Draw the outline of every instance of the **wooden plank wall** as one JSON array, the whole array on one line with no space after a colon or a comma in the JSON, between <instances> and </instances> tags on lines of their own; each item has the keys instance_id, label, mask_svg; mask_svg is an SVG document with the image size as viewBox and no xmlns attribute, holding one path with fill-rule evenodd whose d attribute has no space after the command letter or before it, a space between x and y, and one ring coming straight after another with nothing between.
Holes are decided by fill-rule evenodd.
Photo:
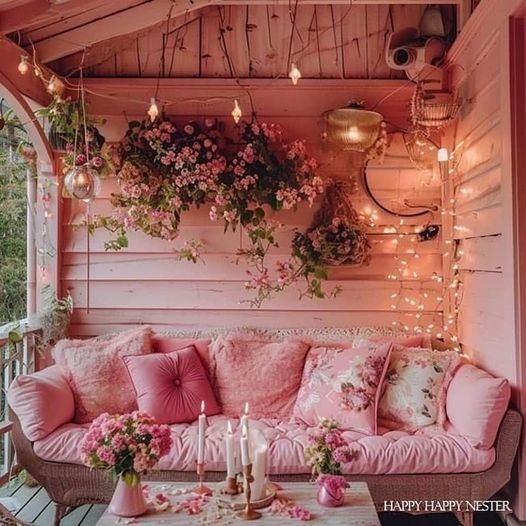
<instances>
[{"instance_id":1,"label":"wooden plank wall","mask_svg":"<svg viewBox=\"0 0 526 526\"><path fill-rule=\"evenodd\" d=\"M414 231L431 218L407 220L401 229L397 218L379 211L376 226L370 228L373 256L370 266L361 268L339 267L332 270L329 286L342 285L343 293L333 300L300 300L296 289L283 292L257 310L242 302L251 295L244 290L245 268L234 264L235 253L244 239L239 233L223 235L223 225L211 223L206 208L192 212L184 220L180 238L174 243L150 238L140 233L130 233L130 248L119 253L105 252L103 244L109 237L105 231L98 231L90 240L90 279L88 288L87 232L83 226L86 205L66 199L64 203L61 255L62 261L62 288L71 290L76 306L71 334L78 336L98 334L140 323L150 323L156 326L189 328L219 326L301 327L387 325L398 318L413 326L417 306L404 302L401 313L393 313L391 296L401 285L386 278L397 269L399 257L417 250L421 257L411 262L411 270L418 271L425 284L407 278L403 286L413 289L427 287L436 292L426 299L421 323L441 322L441 308L436 299L440 292L431 277L434 272L441 274L441 239L419 244ZM390 206L407 199L423 202L440 201L440 190L436 173L416 171L410 163L401 140L397 135L383 165L370 168L371 182L380 197ZM349 177L349 161L342 153L334 157L320 146L320 117L301 118L282 115L272 117L290 131L290 137L306 137L311 150L323 160L323 177ZM294 228L306 229L315 210L302 206L297 212L283 212L275 215L285 226L279 237L280 248L271 253L271 260L285 257ZM204 263L177 262L172 253L174 247L191 238L198 238L204 241ZM115 178L104 181L102 193L91 206L91 213L110 212L109 195L118 189ZM125 130L125 119L109 116L105 132L109 140L118 140ZM360 190L354 198L356 209L362 212L375 209ZM441 222L439 212L432 222ZM416 299L416 292L410 290L408 294ZM308 97L316 97L316 93L309 92ZM260 118L264 119L264 108Z\"/></svg>"},{"instance_id":2,"label":"wooden plank wall","mask_svg":"<svg viewBox=\"0 0 526 526\"><path fill-rule=\"evenodd\" d=\"M460 241L459 249L464 253L459 262L464 291L460 311L459 327L461 344L474 360L491 372L508 378L514 383L516 379L514 309L512 223L509 214L511 203L507 190L510 183L509 167L506 162L506 140L508 123L505 118L506 104L507 69L503 65L507 47L506 34L496 23L489 29L485 28L476 33L465 47L456 62L455 87L465 102L456 127L454 140L458 165L454 183L456 202L454 236Z\"/></svg>"}]
</instances>

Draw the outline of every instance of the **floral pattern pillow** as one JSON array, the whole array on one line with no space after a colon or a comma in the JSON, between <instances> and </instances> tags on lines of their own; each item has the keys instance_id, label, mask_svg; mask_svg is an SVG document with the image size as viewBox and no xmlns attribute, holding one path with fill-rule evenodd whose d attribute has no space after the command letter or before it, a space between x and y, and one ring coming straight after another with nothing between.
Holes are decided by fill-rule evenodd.
<instances>
[{"instance_id":1,"label":"floral pattern pillow","mask_svg":"<svg viewBox=\"0 0 526 526\"><path fill-rule=\"evenodd\" d=\"M454 372L461 362L457 353L453 351L439 351L420 348L406 348L396 345L391 355L385 382L385 388L379 404L378 415L380 424L389 428L409 431L413 431L419 428L437 423L443 427L446 419L445 406L447 388Z\"/></svg>"},{"instance_id":2,"label":"floral pattern pillow","mask_svg":"<svg viewBox=\"0 0 526 526\"><path fill-rule=\"evenodd\" d=\"M378 345L372 344L359 348L352 348L339 346L311 348L306 359L301 383L293 413L295 419L311 426L317 425L322 417L336 420L342 429L348 429L370 434L376 434L377 409L380 396L380 389L386 372L392 345L387 343Z\"/></svg>"}]
</instances>

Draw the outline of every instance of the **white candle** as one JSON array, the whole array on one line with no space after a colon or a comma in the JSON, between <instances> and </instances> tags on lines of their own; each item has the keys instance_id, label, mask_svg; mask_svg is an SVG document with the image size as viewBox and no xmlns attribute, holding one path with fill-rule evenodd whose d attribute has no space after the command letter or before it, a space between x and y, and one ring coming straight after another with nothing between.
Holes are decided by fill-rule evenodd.
<instances>
[{"instance_id":1,"label":"white candle","mask_svg":"<svg viewBox=\"0 0 526 526\"><path fill-rule=\"evenodd\" d=\"M203 464L204 460L205 439L206 421L205 408L205 404L203 400L201 403L201 413L198 419L198 443L197 464Z\"/></svg>"},{"instance_id":2,"label":"white candle","mask_svg":"<svg viewBox=\"0 0 526 526\"><path fill-rule=\"evenodd\" d=\"M266 470L268 446L267 442L262 432L257 429L250 429L250 446L252 458L252 474L254 478L254 481L251 488L254 501L262 499L266 496L267 479L266 481Z\"/></svg>"},{"instance_id":3,"label":"white candle","mask_svg":"<svg viewBox=\"0 0 526 526\"><path fill-rule=\"evenodd\" d=\"M241 416L240 423L241 429L243 429L244 425L247 429L248 432L249 426L249 416L248 418L249 410L249 406L248 402L245 402L244 410L244 414Z\"/></svg>"},{"instance_id":4,"label":"white candle","mask_svg":"<svg viewBox=\"0 0 526 526\"><path fill-rule=\"evenodd\" d=\"M227 428L227 432L225 440L226 452L227 477L231 478L235 478L235 460L234 455L233 436L231 423L232 422L228 421Z\"/></svg>"},{"instance_id":5,"label":"white candle","mask_svg":"<svg viewBox=\"0 0 526 526\"><path fill-rule=\"evenodd\" d=\"M250 460L248 446L249 441L248 436L248 430L246 426L243 426L242 431L242 435L240 441L242 466L246 466L250 464Z\"/></svg>"}]
</instances>

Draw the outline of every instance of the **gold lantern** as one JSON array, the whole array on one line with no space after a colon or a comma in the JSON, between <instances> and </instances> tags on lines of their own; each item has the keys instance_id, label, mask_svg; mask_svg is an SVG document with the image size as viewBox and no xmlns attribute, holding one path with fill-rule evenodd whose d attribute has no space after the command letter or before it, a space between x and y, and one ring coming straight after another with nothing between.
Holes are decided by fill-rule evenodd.
<instances>
[{"instance_id":1,"label":"gold lantern","mask_svg":"<svg viewBox=\"0 0 526 526\"><path fill-rule=\"evenodd\" d=\"M323 116L325 123L325 136L328 141L340 147L341 149L359 152L366 152L373 147L380 136L382 131L383 116L377 112L365 110L362 104L353 101L346 107L324 112Z\"/></svg>"},{"instance_id":2,"label":"gold lantern","mask_svg":"<svg viewBox=\"0 0 526 526\"><path fill-rule=\"evenodd\" d=\"M69 170L66 174L64 180L64 185L67 191L72 197L86 201L89 201L99 194L101 185L98 173L86 163L80 166L77 166Z\"/></svg>"}]
</instances>

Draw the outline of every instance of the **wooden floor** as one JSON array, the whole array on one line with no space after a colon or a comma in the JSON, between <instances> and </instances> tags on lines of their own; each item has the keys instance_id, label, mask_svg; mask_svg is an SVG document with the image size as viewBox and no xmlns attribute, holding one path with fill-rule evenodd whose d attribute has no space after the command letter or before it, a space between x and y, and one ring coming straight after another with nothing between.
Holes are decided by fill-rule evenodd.
<instances>
[{"instance_id":1,"label":"wooden floor","mask_svg":"<svg viewBox=\"0 0 526 526\"><path fill-rule=\"evenodd\" d=\"M5 497L15 499L11 502L16 505L16 510L12 512L22 521L39 526L52 526L54 517L54 506L45 490L39 486L33 487L26 486L19 480L15 480L10 485L0 488L0 502L6 505ZM452 514L436 514L421 516L411 516L399 513L381 513L380 517L382 526L458 526L458 522ZM86 505L78 508L62 520L61 526L94 526L107 506L98 504L96 505ZM481 513L475 517L475 526L502 526L502 522L494 515L490 513ZM294 521L287 521L292 526Z\"/></svg>"}]
</instances>

